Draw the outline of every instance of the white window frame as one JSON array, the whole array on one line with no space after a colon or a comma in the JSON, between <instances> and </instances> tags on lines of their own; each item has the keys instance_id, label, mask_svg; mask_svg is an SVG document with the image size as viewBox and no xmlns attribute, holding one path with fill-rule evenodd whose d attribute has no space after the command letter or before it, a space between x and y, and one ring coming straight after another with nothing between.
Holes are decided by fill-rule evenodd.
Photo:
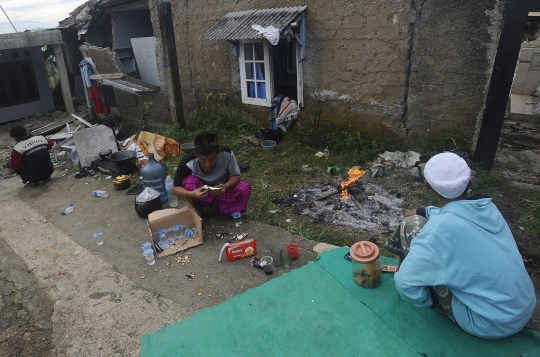
<instances>
[{"instance_id":1,"label":"white window frame","mask_svg":"<svg viewBox=\"0 0 540 357\"><path fill-rule=\"evenodd\" d=\"M271 48L268 41L264 39L259 39L257 40L245 40L239 41L239 56L240 76L241 86L242 102L245 104L249 104L270 107L274 95L273 78L273 71L271 57ZM254 49L254 44L259 42L263 44L264 52L264 59L265 75L264 79L266 90L266 99L252 98L248 96L247 79L246 80L245 63L246 63L244 49L244 44L248 43L252 43ZM255 78L256 74L254 74Z\"/></svg>"}]
</instances>

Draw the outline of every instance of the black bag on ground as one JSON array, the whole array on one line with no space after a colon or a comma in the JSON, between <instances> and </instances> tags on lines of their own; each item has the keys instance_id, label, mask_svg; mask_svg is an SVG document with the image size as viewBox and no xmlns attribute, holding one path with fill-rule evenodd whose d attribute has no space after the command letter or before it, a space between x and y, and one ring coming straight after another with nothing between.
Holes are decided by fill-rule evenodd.
<instances>
[{"instance_id":1,"label":"black bag on ground","mask_svg":"<svg viewBox=\"0 0 540 357\"><path fill-rule=\"evenodd\" d=\"M256 136L265 140L270 140L277 141L279 138L279 131L270 129L260 128L257 133Z\"/></svg>"}]
</instances>

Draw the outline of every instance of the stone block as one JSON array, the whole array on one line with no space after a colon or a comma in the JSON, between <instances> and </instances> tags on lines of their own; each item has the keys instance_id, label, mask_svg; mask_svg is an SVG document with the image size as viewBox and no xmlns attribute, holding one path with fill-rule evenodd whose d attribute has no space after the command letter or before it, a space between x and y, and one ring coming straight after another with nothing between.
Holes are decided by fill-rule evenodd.
<instances>
[{"instance_id":1,"label":"stone block","mask_svg":"<svg viewBox=\"0 0 540 357\"><path fill-rule=\"evenodd\" d=\"M519 61L523 61L530 62L531 60L535 49L533 48L522 48L519 54Z\"/></svg>"},{"instance_id":2,"label":"stone block","mask_svg":"<svg viewBox=\"0 0 540 357\"><path fill-rule=\"evenodd\" d=\"M523 93L524 83L514 83L512 86L511 93L513 94L517 94L522 95Z\"/></svg>"},{"instance_id":3,"label":"stone block","mask_svg":"<svg viewBox=\"0 0 540 357\"><path fill-rule=\"evenodd\" d=\"M531 62L519 62L517 65L516 69L516 73L526 73L529 71L530 63Z\"/></svg>"},{"instance_id":4,"label":"stone block","mask_svg":"<svg viewBox=\"0 0 540 357\"><path fill-rule=\"evenodd\" d=\"M528 83L526 83L523 88L523 94L526 95L533 95L535 91L535 90L538 86L538 84Z\"/></svg>"}]
</instances>

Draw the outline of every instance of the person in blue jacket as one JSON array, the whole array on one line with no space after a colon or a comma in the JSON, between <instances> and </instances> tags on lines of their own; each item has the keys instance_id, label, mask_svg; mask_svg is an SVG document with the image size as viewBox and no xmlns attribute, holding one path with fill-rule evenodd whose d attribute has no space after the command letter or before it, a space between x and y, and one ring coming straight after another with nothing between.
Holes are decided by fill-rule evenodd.
<instances>
[{"instance_id":1,"label":"person in blue jacket","mask_svg":"<svg viewBox=\"0 0 540 357\"><path fill-rule=\"evenodd\" d=\"M395 276L396 289L403 298L417 307L428 306L447 316L468 333L483 338L503 338L519 332L532 317L536 303L533 284L525 268L513 236L507 223L490 198L467 197L467 190L472 184L469 167L462 158L452 153L441 153L430 159L425 166L424 173L427 188L434 190L440 200L442 208L431 206L418 208L406 213L404 221L385 245L388 250L401 256L401 265Z\"/></svg>"}]
</instances>

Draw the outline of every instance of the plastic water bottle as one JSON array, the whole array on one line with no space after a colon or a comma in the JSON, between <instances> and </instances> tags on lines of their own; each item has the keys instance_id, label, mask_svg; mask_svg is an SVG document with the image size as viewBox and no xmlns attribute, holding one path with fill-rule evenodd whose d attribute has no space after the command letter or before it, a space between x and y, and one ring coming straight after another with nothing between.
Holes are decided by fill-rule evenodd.
<instances>
[{"instance_id":1,"label":"plastic water bottle","mask_svg":"<svg viewBox=\"0 0 540 357\"><path fill-rule=\"evenodd\" d=\"M239 211L233 213L233 217L235 222L236 227L240 227L242 223L241 214Z\"/></svg>"},{"instance_id":2,"label":"plastic water bottle","mask_svg":"<svg viewBox=\"0 0 540 357\"><path fill-rule=\"evenodd\" d=\"M70 154L71 154L72 164L77 167L79 167L80 161L79 156L77 150L75 146L73 146L73 147Z\"/></svg>"},{"instance_id":3,"label":"plastic water bottle","mask_svg":"<svg viewBox=\"0 0 540 357\"><path fill-rule=\"evenodd\" d=\"M159 233L159 244L162 249L165 249L169 247L169 240L167 236L167 229L161 229Z\"/></svg>"},{"instance_id":4,"label":"plastic water bottle","mask_svg":"<svg viewBox=\"0 0 540 357\"><path fill-rule=\"evenodd\" d=\"M69 207L68 207L63 210L62 210L61 214L66 215L72 212L73 212L74 208L74 205L72 204L70 204Z\"/></svg>"},{"instance_id":5,"label":"plastic water bottle","mask_svg":"<svg viewBox=\"0 0 540 357\"><path fill-rule=\"evenodd\" d=\"M108 192L106 191L98 190L94 190L93 193L94 196L97 197L108 197Z\"/></svg>"},{"instance_id":6,"label":"plastic water bottle","mask_svg":"<svg viewBox=\"0 0 540 357\"><path fill-rule=\"evenodd\" d=\"M196 233L197 232L197 228L190 228L192 229L187 229L185 233L185 237L189 239L192 239Z\"/></svg>"},{"instance_id":7,"label":"plastic water bottle","mask_svg":"<svg viewBox=\"0 0 540 357\"><path fill-rule=\"evenodd\" d=\"M168 197L169 207L177 207L179 203L178 198L173 192L174 185L173 181L170 176L167 176L166 180L165 181L165 185Z\"/></svg>"},{"instance_id":8,"label":"plastic water bottle","mask_svg":"<svg viewBox=\"0 0 540 357\"><path fill-rule=\"evenodd\" d=\"M148 249L144 251L143 254L147 261L147 264L150 265L150 266L155 264L154 252L153 249Z\"/></svg>"},{"instance_id":9,"label":"plastic water bottle","mask_svg":"<svg viewBox=\"0 0 540 357\"><path fill-rule=\"evenodd\" d=\"M165 180L167 176L167 166L163 163L156 161L153 153L150 153L148 163L140 169L140 174L143 185L146 187L152 188L160 192L160 197L162 204L168 203L168 196L167 191L165 187Z\"/></svg>"},{"instance_id":10,"label":"plastic water bottle","mask_svg":"<svg viewBox=\"0 0 540 357\"><path fill-rule=\"evenodd\" d=\"M177 240L180 238L184 237L184 233L187 227L186 225L175 225L173 228L174 233L175 237L175 240Z\"/></svg>"}]
</instances>

